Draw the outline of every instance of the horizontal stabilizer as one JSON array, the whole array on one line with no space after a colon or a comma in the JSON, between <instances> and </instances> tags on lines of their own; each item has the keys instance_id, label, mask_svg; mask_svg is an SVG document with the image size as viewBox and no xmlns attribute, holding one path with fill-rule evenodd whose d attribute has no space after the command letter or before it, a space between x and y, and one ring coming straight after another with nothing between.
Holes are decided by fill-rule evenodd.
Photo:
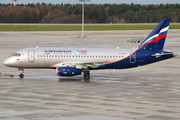
<instances>
[{"instance_id":1,"label":"horizontal stabilizer","mask_svg":"<svg viewBox=\"0 0 180 120\"><path fill-rule=\"evenodd\" d=\"M170 55L173 53L165 53L161 52L163 53L157 53L150 56L156 56L156 58L163 56Z\"/></svg>"}]
</instances>

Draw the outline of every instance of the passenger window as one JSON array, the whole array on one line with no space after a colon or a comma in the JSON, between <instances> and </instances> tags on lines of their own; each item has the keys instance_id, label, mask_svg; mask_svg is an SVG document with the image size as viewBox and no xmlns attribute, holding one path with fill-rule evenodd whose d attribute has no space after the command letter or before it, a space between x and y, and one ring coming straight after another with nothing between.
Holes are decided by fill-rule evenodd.
<instances>
[{"instance_id":1,"label":"passenger window","mask_svg":"<svg viewBox=\"0 0 180 120\"><path fill-rule=\"evenodd\" d=\"M54 56L57 57L57 55Z\"/></svg>"},{"instance_id":2,"label":"passenger window","mask_svg":"<svg viewBox=\"0 0 180 120\"><path fill-rule=\"evenodd\" d=\"M51 56L54 57L54 55Z\"/></svg>"},{"instance_id":3,"label":"passenger window","mask_svg":"<svg viewBox=\"0 0 180 120\"><path fill-rule=\"evenodd\" d=\"M45 56L48 57L48 55Z\"/></svg>"},{"instance_id":4,"label":"passenger window","mask_svg":"<svg viewBox=\"0 0 180 120\"><path fill-rule=\"evenodd\" d=\"M63 57L63 55L60 56Z\"/></svg>"},{"instance_id":5,"label":"passenger window","mask_svg":"<svg viewBox=\"0 0 180 120\"><path fill-rule=\"evenodd\" d=\"M87 54L87 59L89 57Z\"/></svg>"},{"instance_id":6,"label":"passenger window","mask_svg":"<svg viewBox=\"0 0 180 120\"><path fill-rule=\"evenodd\" d=\"M41 56L42 58L42 55Z\"/></svg>"},{"instance_id":7,"label":"passenger window","mask_svg":"<svg viewBox=\"0 0 180 120\"><path fill-rule=\"evenodd\" d=\"M45 58L45 55L44 56Z\"/></svg>"},{"instance_id":8,"label":"passenger window","mask_svg":"<svg viewBox=\"0 0 180 120\"><path fill-rule=\"evenodd\" d=\"M60 55L57 56L60 57Z\"/></svg>"},{"instance_id":9,"label":"passenger window","mask_svg":"<svg viewBox=\"0 0 180 120\"><path fill-rule=\"evenodd\" d=\"M48 56L51 57L51 55Z\"/></svg>"},{"instance_id":10,"label":"passenger window","mask_svg":"<svg viewBox=\"0 0 180 120\"><path fill-rule=\"evenodd\" d=\"M68 56L71 57L71 55Z\"/></svg>"},{"instance_id":11,"label":"passenger window","mask_svg":"<svg viewBox=\"0 0 180 120\"><path fill-rule=\"evenodd\" d=\"M39 55L38 56L39 58Z\"/></svg>"}]
</instances>

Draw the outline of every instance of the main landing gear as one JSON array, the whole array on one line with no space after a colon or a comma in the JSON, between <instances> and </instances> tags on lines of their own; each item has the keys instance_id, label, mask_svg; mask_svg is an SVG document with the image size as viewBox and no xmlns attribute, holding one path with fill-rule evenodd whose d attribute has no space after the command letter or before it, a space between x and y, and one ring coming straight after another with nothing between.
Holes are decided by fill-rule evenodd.
<instances>
[{"instance_id":1,"label":"main landing gear","mask_svg":"<svg viewBox=\"0 0 180 120\"><path fill-rule=\"evenodd\" d=\"M24 73L24 69L23 68L19 68L20 72L21 71L19 76L21 77L19 78L24 78L24 74L22 73Z\"/></svg>"},{"instance_id":2,"label":"main landing gear","mask_svg":"<svg viewBox=\"0 0 180 120\"><path fill-rule=\"evenodd\" d=\"M90 79L90 72L84 72L84 79Z\"/></svg>"},{"instance_id":3,"label":"main landing gear","mask_svg":"<svg viewBox=\"0 0 180 120\"><path fill-rule=\"evenodd\" d=\"M90 71L88 70L83 71L84 73L84 80L85 82L89 82L90 80Z\"/></svg>"}]
</instances>

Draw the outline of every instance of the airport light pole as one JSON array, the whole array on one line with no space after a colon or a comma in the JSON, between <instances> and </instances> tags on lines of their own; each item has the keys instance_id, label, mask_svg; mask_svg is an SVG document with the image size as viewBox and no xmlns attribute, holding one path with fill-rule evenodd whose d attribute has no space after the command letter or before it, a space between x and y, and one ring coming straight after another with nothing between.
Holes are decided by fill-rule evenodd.
<instances>
[{"instance_id":1,"label":"airport light pole","mask_svg":"<svg viewBox=\"0 0 180 120\"><path fill-rule=\"evenodd\" d=\"M81 2L82 2L82 38L84 38L85 37L84 32L84 2L90 2L90 0L77 0Z\"/></svg>"},{"instance_id":2,"label":"airport light pole","mask_svg":"<svg viewBox=\"0 0 180 120\"><path fill-rule=\"evenodd\" d=\"M16 1L18 0L13 0L14 6L16 6Z\"/></svg>"}]
</instances>

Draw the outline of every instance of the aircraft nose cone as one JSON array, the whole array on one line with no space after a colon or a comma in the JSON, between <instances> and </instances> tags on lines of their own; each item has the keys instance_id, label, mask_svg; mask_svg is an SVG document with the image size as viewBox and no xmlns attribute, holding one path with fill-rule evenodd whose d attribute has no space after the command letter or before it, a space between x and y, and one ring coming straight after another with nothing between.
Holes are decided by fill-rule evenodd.
<instances>
[{"instance_id":1,"label":"aircraft nose cone","mask_svg":"<svg viewBox=\"0 0 180 120\"><path fill-rule=\"evenodd\" d=\"M10 62L7 60L6 60L2 63L6 66L10 66Z\"/></svg>"}]
</instances>

